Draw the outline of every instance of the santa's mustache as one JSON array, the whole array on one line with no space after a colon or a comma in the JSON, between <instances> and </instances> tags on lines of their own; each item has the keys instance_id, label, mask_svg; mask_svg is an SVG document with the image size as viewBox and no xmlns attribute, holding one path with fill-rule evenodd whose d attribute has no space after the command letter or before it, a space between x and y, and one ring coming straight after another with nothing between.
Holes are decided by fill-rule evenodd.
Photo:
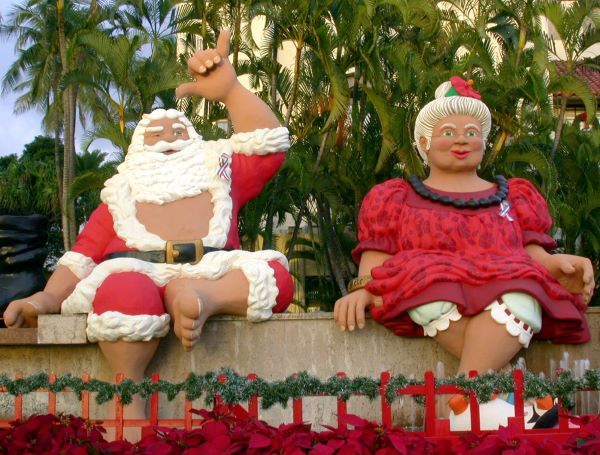
<instances>
[{"instance_id":1,"label":"santa's mustache","mask_svg":"<svg viewBox=\"0 0 600 455\"><path fill-rule=\"evenodd\" d=\"M166 141L160 141L153 145L144 145L145 151L150 152L157 153L161 153L169 151L179 151L193 143L193 139L184 140L180 139L175 141L170 142Z\"/></svg>"}]
</instances>

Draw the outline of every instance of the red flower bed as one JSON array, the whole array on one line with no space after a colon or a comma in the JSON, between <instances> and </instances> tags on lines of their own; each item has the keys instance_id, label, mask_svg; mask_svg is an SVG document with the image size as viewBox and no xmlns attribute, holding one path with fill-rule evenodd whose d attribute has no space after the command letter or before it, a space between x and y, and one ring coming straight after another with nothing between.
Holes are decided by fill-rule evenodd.
<instances>
[{"instance_id":1,"label":"red flower bed","mask_svg":"<svg viewBox=\"0 0 600 455\"><path fill-rule=\"evenodd\" d=\"M587 422L562 445L550 438L540 441L519 436L515 427L502 428L495 433L479 436L469 433L459 437L428 439L420 435L407 432L398 426L390 428L353 416L347 416L345 423L349 426L347 430L327 427L327 431L313 432L309 424L290 424L274 427L251 417L240 405L218 406L214 411L196 411L204 420L200 427L188 431L180 429L156 427L154 435L144 437L140 442L133 444L127 441L108 442L103 438L104 428L90 425L79 417L46 415L33 416L24 421L13 422L10 429L0 429L0 453L12 455L35 454L72 454L76 455L99 454L122 455L137 454L160 455L223 455L232 454L343 455L444 454L455 453L474 454L532 454L572 454L577 453L600 454L600 418Z\"/></svg>"}]
</instances>

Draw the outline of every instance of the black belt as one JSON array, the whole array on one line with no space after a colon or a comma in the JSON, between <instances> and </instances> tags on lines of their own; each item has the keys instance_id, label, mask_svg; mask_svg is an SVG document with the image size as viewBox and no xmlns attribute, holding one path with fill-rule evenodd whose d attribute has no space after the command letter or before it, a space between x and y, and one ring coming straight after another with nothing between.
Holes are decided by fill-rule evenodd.
<instances>
[{"instance_id":1,"label":"black belt","mask_svg":"<svg viewBox=\"0 0 600 455\"><path fill-rule=\"evenodd\" d=\"M123 257L139 259L147 262L158 263L177 264L190 263L194 264L199 262L205 253L224 250L223 248L219 248L204 246L201 240L195 240L191 242L179 242L167 241L165 250L141 251L119 251L111 253L105 256L102 261Z\"/></svg>"}]
</instances>

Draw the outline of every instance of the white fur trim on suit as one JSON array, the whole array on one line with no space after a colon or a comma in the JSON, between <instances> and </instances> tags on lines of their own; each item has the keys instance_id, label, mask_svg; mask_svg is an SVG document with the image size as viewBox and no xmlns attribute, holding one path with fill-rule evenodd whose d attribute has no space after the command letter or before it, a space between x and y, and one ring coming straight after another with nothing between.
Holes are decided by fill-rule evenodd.
<instances>
[{"instance_id":1,"label":"white fur trim on suit","mask_svg":"<svg viewBox=\"0 0 600 455\"><path fill-rule=\"evenodd\" d=\"M232 154L228 141L205 142L203 151L205 171L204 179L197 181L196 195L207 190L211 195L211 201L213 205L213 215L209 223L209 233L202 239L204 245L219 248L224 247L230 230L233 204L230 196L231 182L218 176L220 154ZM118 174L107 181L101 195L102 200L106 203L113 218L115 232L120 238L125 239L128 247L143 251L165 249L166 241L157 235L149 232L137 218L136 202L126 175ZM180 199L191 195L180 195Z\"/></svg>"},{"instance_id":2,"label":"white fur trim on suit","mask_svg":"<svg viewBox=\"0 0 600 455\"><path fill-rule=\"evenodd\" d=\"M218 279L231 270L239 269L243 272L249 283L248 308L248 319L252 321L261 321L269 318L275 305L278 294L274 273L267 262L275 259L287 268L287 259L282 253L272 250L253 252L236 250L232 251L219 251L206 254L198 264L155 264L132 258L118 258L105 261L98 265L89 276L78 283L73 292L62 304L61 312L69 314L76 313L92 313L92 304L98 288L110 274L122 272L137 272L150 277L157 286L163 286L175 278Z\"/></svg>"},{"instance_id":3,"label":"white fur trim on suit","mask_svg":"<svg viewBox=\"0 0 600 455\"><path fill-rule=\"evenodd\" d=\"M267 320L272 316L272 309L276 303L276 298L279 292L273 270L266 261L258 259L250 259L240 263L240 269L244 274L249 284L247 320L257 322Z\"/></svg>"},{"instance_id":4,"label":"white fur trim on suit","mask_svg":"<svg viewBox=\"0 0 600 455\"><path fill-rule=\"evenodd\" d=\"M271 129L260 129L250 132L237 133L231 136L230 141L233 150L244 155L265 155L270 153L286 151L290 148L289 134L287 128L282 127Z\"/></svg>"},{"instance_id":5,"label":"white fur trim on suit","mask_svg":"<svg viewBox=\"0 0 600 455\"><path fill-rule=\"evenodd\" d=\"M164 314L160 316L154 315L127 315L119 312L109 311L100 315L92 313L88 314L87 325L87 337L91 342L104 341L114 341L121 340L130 342L139 341L148 341L154 338L164 337L169 332L169 324L170 318L168 314Z\"/></svg>"},{"instance_id":6,"label":"white fur trim on suit","mask_svg":"<svg viewBox=\"0 0 600 455\"><path fill-rule=\"evenodd\" d=\"M57 265L67 266L80 280L88 276L97 265L91 258L80 253L72 251L68 251L58 260Z\"/></svg>"}]
</instances>

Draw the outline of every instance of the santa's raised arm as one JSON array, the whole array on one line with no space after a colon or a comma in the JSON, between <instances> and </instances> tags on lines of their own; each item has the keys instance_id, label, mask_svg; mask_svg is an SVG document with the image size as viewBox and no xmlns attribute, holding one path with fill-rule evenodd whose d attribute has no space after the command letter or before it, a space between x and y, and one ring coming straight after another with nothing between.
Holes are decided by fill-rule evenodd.
<instances>
[{"instance_id":1,"label":"santa's raised arm","mask_svg":"<svg viewBox=\"0 0 600 455\"><path fill-rule=\"evenodd\" d=\"M227 108L235 132L246 132L266 128L276 128L280 125L276 117L269 107L259 98L245 88L238 80L233 67L228 59L229 52L230 32L224 29L220 34L215 49L208 49L196 52L187 62L189 71L195 79L195 82L184 83L177 88L176 93L178 98L194 96L200 96L210 101L216 101L223 102ZM218 73L218 77L213 76Z\"/></svg>"}]
</instances>

